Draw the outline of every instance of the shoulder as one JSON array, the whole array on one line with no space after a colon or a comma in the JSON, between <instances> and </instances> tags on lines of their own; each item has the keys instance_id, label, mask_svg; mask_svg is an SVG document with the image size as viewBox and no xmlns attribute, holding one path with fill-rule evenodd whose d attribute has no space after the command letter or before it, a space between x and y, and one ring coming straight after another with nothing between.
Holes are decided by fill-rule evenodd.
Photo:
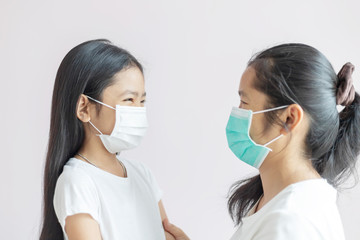
<instances>
[{"instance_id":1,"label":"shoulder","mask_svg":"<svg viewBox=\"0 0 360 240\"><path fill-rule=\"evenodd\" d=\"M310 222L306 216L296 211L290 211L287 209L283 209L285 210L277 210L269 212L263 216L264 221L266 222L266 221L270 223L270 221L273 226L281 225L282 226L290 225L288 226L297 226L298 223L304 223L309 224Z\"/></svg>"},{"instance_id":2,"label":"shoulder","mask_svg":"<svg viewBox=\"0 0 360 240\"><path fill-rule=\"evenodd\" d=\"M273 235L275 239L321 239L321 235L316 225L308 217L303 215L296 212L285 210L276 210L278 211L273 211L265 215L263 219L263 228L261 232L266 235Z\"/></svg>"},{"instance_id":3,"label":"shoulder","mask_svg":"<svg viewBox=\"0 0 360 240\"><path fill-rule=\"evenodd\" d=\"M262 234L263 239L269 239L264 236L269 235L274 237L270 239L335 239L328 236L330 232L341 236L341 224L335 220L339 218L337 214L336 199L336 190L333 188L324 180L316 180L306 181L292 185L287 189L277 196L274 202L262 213L261 226L261 230L258 234Z\"/></svg>"},{"instance_id":4,"label":"shoulder","mask_svg":"<svg viewBox=\"0 0 360 240\"><path fill-rule=\"evenodd\" d=\"M337 191L323 179L314 179L296 183L289 186L281 192L276 196L274 198L271 209L276 211L277 210L285 210L296 213L300 215L305 215L311 213L317 212L323 208L327 208L327 209L331 206L336 206Z\"/></svg>"},{"instance_id":5,"label":"shoulder","mask_svg":"<svg viewBox=\"0 0 360 240\"><path fill-rule=\"evenodd\" d=\"M97 189L89 173L88 167L75 159L70 159L64 168L57 181L54 194L53 204L56 215L63 229L65 225L65 219L69 216L81 213L85 213L89 214L97 221L99 221L99 205L100 201Z\"/></svg>"},{"instance_id":6,"label":"shoulder","mask_svg":"<svg viewBox=\"0 0 360 240\"><path fill-rule=\"evenodd\" d=\"M81 194L85 194L85 193L89 194L96 195L97 193L96 187L90 175L86 168L88 166L82 164L79 160L74 159L70 159L64 167L63 171L58 178L55 189L55 199L59 195L63 195L64 193L68 193L70 192L74 194L76 193Z\"/></svg>"},{"instance_id":7,"label":"shoulder","mask_svg":"<svg viewBox=\"0 0 360 240\"><path fill-rule=\"evenodd\" d=\"M337 209L336 203L337 197L337 191L324 179L316 179L312 180L309 180L292 185L292 190L287 200L286 206L292 211L296 212L300 214L307 214L312 216L315 214L321 214L325 211L327 211L332 208Z\"/></svg>"}]
</instances>

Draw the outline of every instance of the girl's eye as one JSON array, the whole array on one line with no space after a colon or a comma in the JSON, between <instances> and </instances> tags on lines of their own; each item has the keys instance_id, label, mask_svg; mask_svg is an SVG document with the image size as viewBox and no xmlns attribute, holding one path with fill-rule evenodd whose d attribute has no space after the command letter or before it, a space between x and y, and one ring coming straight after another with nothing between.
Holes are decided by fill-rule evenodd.
<instances>
[{"instance_id":1,"label":"girl's eye","mask_svg":"<svg viewBox=\"0 0 360 240\"><path fill-rule=\"evenodd\" d=\"M133 98L129 98L127 99L123 100L125 101L129 101L133 102Z\"/></svg>"}]
</instances>

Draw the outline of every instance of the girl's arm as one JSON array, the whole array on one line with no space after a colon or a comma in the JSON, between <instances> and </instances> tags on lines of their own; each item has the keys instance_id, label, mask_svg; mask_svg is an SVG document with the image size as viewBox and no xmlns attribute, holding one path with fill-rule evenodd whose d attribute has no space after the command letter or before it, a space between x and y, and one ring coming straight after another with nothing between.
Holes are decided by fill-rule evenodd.
<instances>
[{"instance_id":1,"label":"girl's arm","mask_svg":"<svg viewBox=\"0 0 360 240\"><path fill-rule=\"evenodd\" d=\"M76 215L68 216L66 219L65 230L69 240L100 240L102 239L99 226L97 222L88 214L74 214Z\"/></svg>"}]
</instances>

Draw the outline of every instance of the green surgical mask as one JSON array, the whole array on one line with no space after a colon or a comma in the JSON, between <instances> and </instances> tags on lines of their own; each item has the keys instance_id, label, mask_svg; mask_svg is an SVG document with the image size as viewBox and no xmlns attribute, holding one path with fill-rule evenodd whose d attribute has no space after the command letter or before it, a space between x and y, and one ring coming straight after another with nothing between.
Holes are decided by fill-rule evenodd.
<instances>
[{"instance_id":1,"label":"green surgical mask","mask_svg":"<svg viewBox=\"0 0 360 240\"><path fill-rule=\"evenodd\" d=\"M226 131L227 139L229 147L236 156L242 161L254 167L259 169L268 154L272 150L266 146L282 137L283 135L277 137L267 143L263 145L258 144L253 141L250 136L249 133L253 114L258 114L266 112L274 111L280 109L286 108L287 106L278 107L269 109L255 112L249 110L233 107L230 117L227 124Z\"/></svg>"}]
</instances>

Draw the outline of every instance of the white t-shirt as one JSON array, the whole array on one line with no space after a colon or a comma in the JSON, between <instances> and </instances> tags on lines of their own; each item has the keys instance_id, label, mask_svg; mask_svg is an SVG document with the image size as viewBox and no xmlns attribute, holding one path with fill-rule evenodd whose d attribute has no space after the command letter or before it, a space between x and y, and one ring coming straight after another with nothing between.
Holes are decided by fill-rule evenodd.
<instances>
[{"instance_id":1,"label":"white t-shirt","mask_svg":"<svg viewBox=\"0 0 360 240\"><path fill-rule=\"evenodd\" d=\"M254 213L255 207L251 209L247 217L244 217L242 223L230 240L325 240L345 240L342 224L336 203L337 195L337 191L323 179L315 179L300 182L290 185L284 189L271 200L261 208L258 212Z\"/></svg>"},{"instance_id":2,"label":"white t-shirt","mask_svg":"<svg viewBox=\"0 0 360 240\"><path fill-rule=\"evenodd\" d=\"M67 240L68 238L64 230L66 217L72 215L80 213L88 213L98 222L103 240L145 240L165 240L165 236L162 224L158 203L161 199L162 193L154 177L150 171L143 163L131 160L131 161L118 157L123 163L127 170L128 177L124 178L111 174L83 161L73 158L69 159L57 181L54 197L54 206L57 217L62 227L65 238Z\"/></svg>"}]
</instances>

